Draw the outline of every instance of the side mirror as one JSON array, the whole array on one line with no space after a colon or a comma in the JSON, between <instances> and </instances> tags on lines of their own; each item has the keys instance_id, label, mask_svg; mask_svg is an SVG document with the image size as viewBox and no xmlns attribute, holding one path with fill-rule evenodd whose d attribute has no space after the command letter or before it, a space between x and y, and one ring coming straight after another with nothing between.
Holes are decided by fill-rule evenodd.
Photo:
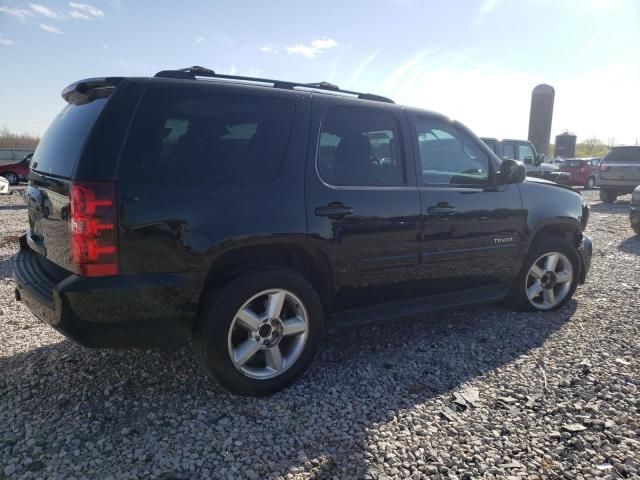
<instances>
[{"instance_id":1,"label":"side mirror","mask_svg":"<svg viewBox=\"0 0 640 480\"><path fill-rule=\"evenodd\" d=\"M539 165L543 163L544 163L544 155L542 154L537 154L535 158L534 166L535 165Z\"/></svg>"},{"instance_id":2,"label":"side mirror","mask_svg":"<svg viewBox=\"0 0 640 480\"><path fill-rule=\"evenodd\" d=\"M499 184L512 184L521 183L525 180L527 173L525 165L521 162L510 159L505 159L501 164L500 170L497 173L497 179Z\"/></svg>"}]
</instances>

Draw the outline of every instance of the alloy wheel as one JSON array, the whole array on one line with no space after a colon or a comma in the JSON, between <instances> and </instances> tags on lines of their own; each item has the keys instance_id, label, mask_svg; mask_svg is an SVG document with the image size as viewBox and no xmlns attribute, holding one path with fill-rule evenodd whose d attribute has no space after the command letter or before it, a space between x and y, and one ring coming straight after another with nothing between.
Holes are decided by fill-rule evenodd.
<instances>
[{"instance_id":1,"label":"alloy wheel","mask_svg":"<svg viewBox=\"0 0 640 480\"><path fill-rule=\"evenodd\" d=\"M228 349L231 360L236 369L249 378L264 380L279 376L292 366L302 354L309 332L309 321L308 314L301 300L292 292L282 289L271 289L260 292L249 299L237 312L230 326L228 334Z\"/></svg>"},{"instance_id":2,"label":"alloy wheel","mask_svg":"<svg viewBox=\"0 0 640 480\"><path fill-rule=\"evenodd\" d=\"M561 253L557 252L549 252L541 256L532 264L526 277L526 284L525 286L528 300L534 307L540 310L549 310L559 305L567 296L570 292L574 276L573 267L569 259Z\"/></svg>"}]
</instances>

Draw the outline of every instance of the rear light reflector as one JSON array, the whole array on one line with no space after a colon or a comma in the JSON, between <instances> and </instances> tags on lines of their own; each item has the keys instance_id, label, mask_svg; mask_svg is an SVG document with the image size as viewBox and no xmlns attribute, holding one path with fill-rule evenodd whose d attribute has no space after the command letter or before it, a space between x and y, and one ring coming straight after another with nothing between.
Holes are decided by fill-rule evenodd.
<instances>
[{"instance_id":1,"label":"rear light reflector","mask_svg":"<svg viewBox=\"0 0 640 480\"><path fill-rule=\"evenodd\" d=\"M77 182L72 184L70 197L71 203L71 248L72 260L80 275L93 277L115 275L119 273L118 260L115 190L114 184L109 182Z\"/></svg>"}]
</instances>

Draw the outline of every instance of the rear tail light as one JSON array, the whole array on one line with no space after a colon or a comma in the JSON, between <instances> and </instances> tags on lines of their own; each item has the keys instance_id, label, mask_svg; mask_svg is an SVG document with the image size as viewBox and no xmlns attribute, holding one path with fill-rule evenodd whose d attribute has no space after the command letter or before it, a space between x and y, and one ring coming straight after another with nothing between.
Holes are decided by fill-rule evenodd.
<instances>
[{"instance_id":1,"label":"rear tail light","mask_svg":"<svg viewBox=\"0 0 640 480\"><path fill-rule=\"evenodd\" d=\"M71 189L71 246L72 260L80 275L93 277L114 275L118 274L118 255L116 213L115 188L113 183L105 182L81 182L72 184Z\"/></svg>"},{"instance_id":2,"label":"rear tail light","mask_svg":"<svg viewBox=\"0 0 640 480\"><path fill-rule=\"evenodd\" d=\"M601 165L600 164L599 169L601 172L610 170L608 165Z\"/></svg>"}]
</instances>

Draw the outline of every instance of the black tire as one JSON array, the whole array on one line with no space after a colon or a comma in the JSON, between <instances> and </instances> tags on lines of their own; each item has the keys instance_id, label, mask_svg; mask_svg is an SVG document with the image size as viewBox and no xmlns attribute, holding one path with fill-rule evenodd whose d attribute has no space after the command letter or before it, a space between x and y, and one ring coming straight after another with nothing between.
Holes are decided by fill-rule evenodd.
<instances>
[{"instance_id":1,"label":"black tire","mask_svg":"<svg viewBox=\"0 0 640 480\"><path fill-rule=\"evenodd\" d=\"M616 192L610 190L606 190L601 188L599 193L601 201L605 203L613 203L616 201L617 197L618 196Z\"/></svg>"},{"instance_id":2,"label":"black tire","mask_svg":"<svg viewBox=\"0 0 640 480\"><path fill-rule=\"evenodd\" d=\"M318 294L304 277L290 269L277 266L260 266L242 272L222 288L206 291L198 326L193 334L193 345L197 359L209 377L231 392L245 396L262 396L271 394L288 386L304 373L313 360L323 334L323 310ZM260 292L276 288L289 291L300 299L308 315L308 332L302 351L293 364L276 377L267 379L255 379L245 375L233 363L228 346L229 330L238 311L247 301Z\"/></svg>"},{"instance_id":3,"label":"black tire","mask_svg":"<svg viewBox=\"0 0 640 480\"><path fill-rule=\"evenodd\" d=\"M10 172L3 172L1 175L6 178L9 182L10 185L13 186L18 185L19 181L19 179L18 175L13 172L9 171Z\"/></svg>"},{"instance_id":4,"label":"black tire","mask_svg":"<svg viewBox=\"0 0 640 480\"><path fill-rule=\"evenodd\" d=\"M511 287L509 293L503 302L506 307L515 311L550 311L559 309L571 299L577 287L581 273L581 261L575 248L567 242L561 239L557 238L534 243L530 249L527 258L514 282ZM530 302L527 293L527 277L530 269L535 261L545 254L551 252L557 252L563 254L571 263L573 271L573 278L568 293L564 299L558 303L555 307L547 309L538 308Z\"/></svg>"},{"instance_id":5,"label":"black tire","mask_svg":"<svg viewBox=\"0 0 640 480\"><path fill-rule=\"evenodd\" d=\"M585 189L591 189L595 188L596 185L596 181L594 177L592 176L591 176L587 178L587 179L584 186Z\"/></svg>"}]
</instances>

